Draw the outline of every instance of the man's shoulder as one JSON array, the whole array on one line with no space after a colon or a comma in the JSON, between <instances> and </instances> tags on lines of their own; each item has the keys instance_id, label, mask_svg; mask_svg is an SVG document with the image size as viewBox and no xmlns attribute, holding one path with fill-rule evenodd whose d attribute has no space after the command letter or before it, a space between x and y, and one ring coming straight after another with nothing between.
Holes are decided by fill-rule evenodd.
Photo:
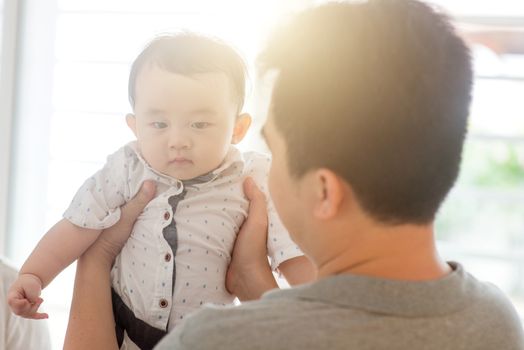
<instances>
[{"instance_id":1,"label":"man's shoulder","mask_svg":"<svg viewBox=\"0 0 524 350\"><path fill-rule=\"evenodd\" d=\"M292 323L301 308L295 300L263 299L257 301L245 303L239 306L208 306L192 314L182 325L164 339L159 349L167 349L177 345L177 349L226 349L231 350L253 348L275 348L275 342L282 342L278 332L283 330Z\"/></svg>"},{"instance_id":2,"label":"man's shoulder","mask_svg":"<svg viewBox=\"0 0 524 350\"><path fill-rule=\"evenodd\" d=\"M476 314L481 318L490 315L490 317L485 319L485 324L489 324L491 320L496 320L496 322L499 326L503 326L508 332L513 329L522 333L522 325L519 317L513 305L508 297L495 285L489 282L482 282L474 280L477 287L477 292L474 299L472 301L472 312Z\"/></svg>"},{"instance_id":3,"label":"man's shoulder","mask_svg":"<svg viewBox=\"0 0 524 350\"><path fill-rule=\"evenodd\" d=\"M278 298L274 299L263 298L259 300L250 302L246 302L241 305L219 306L209 305L195 313L188 321L188 329L194 330L200 328L208 333L212 332L221 333L229 330L248 329L252 329L252 322L259 322L263 326L272 326L269 324L264 324L264 320L272 320L280 314L286 314L293 317L289 310L299 309L297 300L289 299L283 300ZM197 327L190 327L191 323L199 326Z\"/></svg>"},{"instance_id":4,"label":"man's shoulder","mask_svg":"<svg viewBox=\"0 0 524 350\"><path fill-rule=\"evenodd\" d=\"M230 307L208 307L193 314L174 334L170 334L165 341L170 345L176 344L178 349L298 349L302 350L323 348L338 349L354 348L365 349L401 349L425 346L429 349L436 349L474 345L470 348L487 349L498 348L519 349L522 344L522 327L514 309L508 299L493 285L475 280L471 275L463 275L450 278L455 280L452 294L446 293L446 287L440 288L436 285L449 284L449 280L431 284L433 293L419 292L428 290L425 282L415 289L412 283L380 281L360 276L340 276L329 278L311 284L284 290L267 292L261 300ZM382 298L376 305L365 295L375 288L387 286L394 288L387 288L379 295L391 301L395 300L396 291L413 288L408 300L424 299L429 308L414 311L408 306L400 308L394 305L383 305ZM434 293L451 296L445 302L429 302ZM439 309L439 305L446 308L445 312ZM467 336L471 331L476 335L471 337ZM398 299L402 302L406 298L402 296Z\"/></svg>"},{"instance_id":5,"label":"man's shoulder","mask_svg":"<svg viewBox=\"0 0 524 350\"><path fill-rule=\"evenodd\" d=\"M449 330L449 325L453 324L453 332L464 335L474 333L475 337L451 337L448 343L463 346L468 343L471 348L480 349L522 349L524 345L524 339L523 326L515 308L508 297L496 286L489 282L479 281L472 275L463 270L461 277L462 282L456 286L456 294L459 300L456 312L451 312L442 317L435 316L433 321L435 330Z\"/></svg>"}]
</instances>

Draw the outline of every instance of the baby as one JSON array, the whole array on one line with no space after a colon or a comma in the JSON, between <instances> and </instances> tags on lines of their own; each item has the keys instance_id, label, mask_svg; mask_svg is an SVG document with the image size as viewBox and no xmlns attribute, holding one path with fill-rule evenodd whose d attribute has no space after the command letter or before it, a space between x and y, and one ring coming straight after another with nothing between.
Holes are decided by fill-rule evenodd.
<instances>
[{"instance_id":1,"label":"baby","mask_svg":"<svg viewBox=\"0 0 524 350\"><path fill-rule=\"evenodd\" d=\"M184 33L159 37L152 41L134 61L129 78L129 97L134 113L126 116L127 123L137 139L110 155L105 166L85 182L78 191L63 218L44 236L23 266L17 281L10 287L9 304L15 313L30 318L46 318L46 314L38 313L41 290L61 271L84 252L103 230L116 223L120 216L120 207L136 194L145 180L156 181L157 194L136 221L132 234L115 262L112 272L113 304L119 341L145 348L153 347L165 333L183 320L185 316L205 303L225 304L232 303L234 298L225 288L225 277L237 233L246 216L249 203L243 194L242 183L247 176L252 177L269 199L266 183L270 162L268 157L254 152L242 153L233 146L242 140L251 123L250 115L241 113L245 92L245 68L243 60L231 47L217 40L195 34ZM272 266L296 282L307 281L308 261L290 239L269 200L268 207L269 225L267 247Z\"/></svg>"}]
</instances>

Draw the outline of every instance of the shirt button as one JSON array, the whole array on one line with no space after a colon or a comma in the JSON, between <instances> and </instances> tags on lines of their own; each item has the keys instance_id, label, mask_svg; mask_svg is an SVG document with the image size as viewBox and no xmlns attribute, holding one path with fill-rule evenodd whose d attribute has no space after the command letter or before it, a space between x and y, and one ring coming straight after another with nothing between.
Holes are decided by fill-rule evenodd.
<instances>
[{"instance_id":1,"label":"shirt button","mask_svg":"<svg viewBox=\"0 0 524 350\"><path fill-rule=\"evenodd\" d=\"M165 261L168 262L171 260L172 255L170 253L166 253L164 257Z\"/></svg>"},{"instance_id":2,"label":"shirt button","mask_svg":"<svg viewBox=\"0 0 524 350\"><path fill-rule=\"evenodd\" d=\"M168 305L168 301L166 299L162 298L161 300L160 298L159 305L162 308L166 308Z\"/></svg>"},{"instance_id":3,"label":"shirt button","mask_svg":"<svg viewBox=\"0 0 524 350\"><path fill-rule=\"evenodd\" d=\"M170 218L170 213L166 211L164 214L164 220L169 220Z\"/></svg>"}]
</instances>

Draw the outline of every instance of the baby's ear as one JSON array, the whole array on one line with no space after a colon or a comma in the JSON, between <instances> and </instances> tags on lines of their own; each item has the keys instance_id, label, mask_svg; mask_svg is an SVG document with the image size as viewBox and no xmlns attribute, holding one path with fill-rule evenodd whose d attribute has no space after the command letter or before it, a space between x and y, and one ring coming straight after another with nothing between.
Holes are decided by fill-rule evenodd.
<instances>
[{"instance_id":1,"label":"baby's ear","mask_svg":"<svg viewBox=\"0 0 524 350\"><path fill-rule=\"evenodd\" d=\"M247 113L243 113L238 116L235 122L235 124L231 142L232 144L236 144L240 142L243 139L247 132L251 124L252 119L250 115Z\"/></svg>"},{"instance_id":2,"label":"baby's ear","mask_svg":"<svg viewBox=\"0 0 524 350\"><path fill-rule=\"evenodd\" d=\"M126 122L128 126L134 134L136 138L137 137L136 126L136 118L134 114L128 113L126 116Z\"/></svg>"}]
</instances>

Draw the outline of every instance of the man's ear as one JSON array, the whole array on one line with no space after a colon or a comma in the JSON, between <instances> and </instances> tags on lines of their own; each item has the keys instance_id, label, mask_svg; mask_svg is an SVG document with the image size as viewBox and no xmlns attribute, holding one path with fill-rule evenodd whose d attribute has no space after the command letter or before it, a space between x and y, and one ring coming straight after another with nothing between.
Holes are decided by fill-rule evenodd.
<instances>
[{"instance_id":1,"label":"man's ear","mask_svg":"<svg viewBox=\"0 0 524 350\"><path fill-rule=\"evenodd\" d=\"M328 169L321 168L316 170L315 169L313 181L315 201L313 210L313 214L317 219L326 220L334 218L340 212L345 194L346 190L343 180L335 173Z\"/></svg>"},{"instance_id":2,"label":"man's ear","mask_svg":"<svg viewBox=\"0 0 524 350\"><path fill-rule=\"evenodd\" d=\"M238 116L235 122L231 143L233 144L237 144L243 139L247 132L251 124L252 119L250 115L246 113L243 113Z\"/></svg>"},{"instance_id":3,"label":"man's ear","mask_svg":"<svg viewBox=\"0 0 524 350\"><path fill-rule=\"evenodd\" d=\"M136 126L136 118L134 114L128 113L126 116L126 122L131 131L134 133L135 137L137 137Z\"/></svg>"}]
</instances>

